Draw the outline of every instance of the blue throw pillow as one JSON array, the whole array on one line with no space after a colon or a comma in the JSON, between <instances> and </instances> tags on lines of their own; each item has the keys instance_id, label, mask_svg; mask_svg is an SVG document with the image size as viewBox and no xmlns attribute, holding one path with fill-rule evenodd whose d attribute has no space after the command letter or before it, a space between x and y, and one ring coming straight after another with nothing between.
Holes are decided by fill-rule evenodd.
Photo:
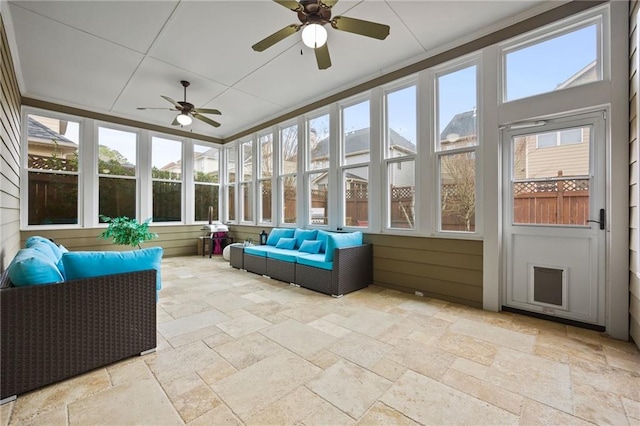
<instances>
[{"instance_id":1,"label":"blue throw pillow","mask_svg":"<svg viewBox=\"0 0 640 426\"><path fill-rule=\"evenodd\" d=\"M153 269L157 271L156 289L161 290L161 262L163 250L160 246L136 250L119 252L115 251L90 251L68 252L63 254L62 258L66 273L66 279L71 280L113 274Z\"/></svg>"},{"instance_id":2,"label":"blue throw pillow","mask_svg":"<svg viewBox=\"0 0 640 426\"><path fill-rule=\"evenodd\" d=\"M25 248L36 248L40 251L44 252L48 254L50 252L42 247L46 246L50 251L53 256L53 261L59 270L63 277L65 277L65 273L63 264L61 259L63 253L68 252L66 248L61 245L59 245L49 239L39 236L32 236L27 239L25 243Z\"/></svg>"},{"instance_id":3,"label":"blue throw pillow","mask_svg":"<svg viewBox=\"0 0 640 426\"><path fill-rule=\"evenodd\" d=\"M334 249L336 248L362 245L362 240L363 234L359 231L354 232L342 233L334 233L330 234L327 238L325 258L325 262L333 262L334 254Z\"/></svg>"},{"instance_id":4,"label":"blue throw pillow","mask_svg":"<svg viewBox=\"0 0 640 426\"><path fill-rule=\"evenodd\" d=\"M280 238L290 238L294 236L294 229L278 228L273 228L269 234L267 241L267 245L276 246Z\"/></svg>"},{"instance_id":5,"label":"blue throw pillow","mask_svg":"<svg viewBox=\"0 0 640 426\"><path fill-rule=\"evenodd\" d=\"M65 280L56 265L46 254L33 248L26 248L18 251L18 252L8 267L8 274L11 281L14 286L19 287L46 284L57 283Z\"/></svg>"},{"instance_id":6,"label":"blue throw pillow","mask_svg":"<svg viewBox=\"0 0 640 426\"><path fill-rule=\"evenodd\" d=\"M322 242L317 240L306 240L304 241L303 241L299 249L300 252L305 252L313 254L315 254L319 253L322 245Z\"/></svg>"},{"instance_id":7,"label":"blue throw pillow","mask_svg":"<svg viewBox=\"0 0 640 426\"><path fill-rule=\"evenodd\" d=\"M296 237L296 248L299 248L305 240L316 240L317 230L306 230L298 228L296 228L294 234L295 239Z\"/></svg>"},{"instance_id":8,"label":"blue throw pillow","mask_svg":"<svg viewBox=\"0 0 640 426\"><path fill-rule=\"evenodd\" d=\"M295 248L296 242L296 238L280 238L276 244L276 248L287 249L292 250Z\"/></svg>"}]
</instances>

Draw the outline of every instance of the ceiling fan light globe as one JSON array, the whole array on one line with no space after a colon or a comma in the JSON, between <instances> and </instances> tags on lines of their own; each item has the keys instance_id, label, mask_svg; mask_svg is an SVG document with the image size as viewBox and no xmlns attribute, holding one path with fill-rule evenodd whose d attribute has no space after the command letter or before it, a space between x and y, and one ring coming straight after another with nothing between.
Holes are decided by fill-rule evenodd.
<instances>
[{"instance_id":1,"label":"ceiling fan light globe","mask_svg":"<svg viewBox=\"0 0 640 426\"><path fill-rule=\"evenodd\" d=\"M176 118L179 124L180 123L182 125L189 125L192 123L192 119L189 115L185 114L179 114Z\"/></svg>"},{"instance_id":2,"label":"ceiling fan light globe","mask_svg":"<svg viewBox=\"0 0 640 426\"><path fill-rule=\"evenodd\" d=\"M321 47L326 43L327 39L327 32L323 25L316 24L310 24L306 25L302 31L302 40L305 45L311 48L317 48Z\"/></svg>"}]
</instances>

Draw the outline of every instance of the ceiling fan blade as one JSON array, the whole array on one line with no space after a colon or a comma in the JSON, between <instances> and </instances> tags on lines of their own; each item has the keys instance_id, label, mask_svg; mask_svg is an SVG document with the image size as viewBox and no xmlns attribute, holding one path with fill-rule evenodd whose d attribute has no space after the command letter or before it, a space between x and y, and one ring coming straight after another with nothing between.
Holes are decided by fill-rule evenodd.
<instances>
[{"instance_id":1,"label":"ceiling fan blade","mask_svg":"<svg viewBox=\"0 0 640 426\"><path fill-rule=\"evenodd\" d=\"M339 1L337 0L321 0L321 4L322 3L327 7L331 8L331 7L335 6L335 4Z\"/></svg>"},{"instance_id":2,"label":"ceiling fan blade","mask_svg":"<svg viewBox=\"0 0 640 426\"><path fill-rule=\"evenodd\" d=\"M365 36L383 40L389 35L390 27L387 25L377 23L343 16L336 16L331 22L332 27L338 30L349 32Z\"/></svg>"},{"instance_id":3,"label":"ceiling fan blade","mask_svg":"<svg viewBox=\"0 0 640 426\"><path fill-rule=\"evenodd\" d=\"M301 7L299 3L295 0L272 0L280 5L294 11L296 11Z\"/></svg>"},{"instance_id":4,"label":"ceiling fan blade","mask_svg":"<svg viewBox=\"0 0 640 426\"><path fill-rule=\"evenodd\" d=\"M171 125L177 126L175 125L180 125L180 124L177 120L177 115L172 122Z\"/></svg>"},{"instance_id":5,"label":"ceiling fan blade","mask_svg":"<svg viewBox=\"0 0 640 426\"><path fill-rule=\"evenodd\" d=\"M300 26L295 24L291 24L265 38L252 46L254 51L262 52L273 45L299 30Z\"/></svg>"},{"instance_id":6,"label":"ceiling fan blade","mask_svg":"<svg viewBox=\"0 0 640 426\"><path fill-rule=\"evenodd\" d=\"M331 61L327 42L324 45L318 48L314 49L317 62L319 69L328 69L331 65Z\"/></svg>"},{"instance_id":7,"label":"ceiling fan blade","mask_svg":"<svg viewBox=\"0 0 640 426\"><path fill-rule=\"evenodd\" d=\"M135 109L140 110L166 110L173 111L176 110L171 108L153 107L138 107Z\"/></svg>"},{"instance_id":8,"label":"ceiling fan blade","mask_svg":"<svg viewBox=\"0 0 640 426\"><path fill-rule=\"evenodd\" d=\"M194 112L193 117L202 121L215 127L219 127L221 124L215 121L208 118L197 113L195 113Z\"/></svg>"},{"instance_id":9,"label":"ceiling fan blade","mask_svg":"<svg viewBox=\"0 0 640 426\"><path fill-rule=\"evenodd\" d=\"M161 96L161 97L174 105L178 110L182 110L183 107L179 103L172 99L166 96L162 95Z\"/></svg>"},{"instance_id":10,"label":"ceiling fan blade","mask_svg":"<svg viewBox=\"0 0 640 426\"><path fill-rule=\"evenodd\" d=\"M208 109L198 108L193 110L195 114L196 113L203 114L203 113L208 114L212 114L221 115L221 113L219 110L215 109Z\"/></svg>"}]
</instances>

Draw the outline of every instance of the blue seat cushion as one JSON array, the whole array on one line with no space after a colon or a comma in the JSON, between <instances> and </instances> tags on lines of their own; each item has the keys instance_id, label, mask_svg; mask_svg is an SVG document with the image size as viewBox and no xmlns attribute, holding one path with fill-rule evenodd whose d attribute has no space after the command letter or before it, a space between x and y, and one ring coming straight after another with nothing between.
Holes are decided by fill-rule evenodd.
<instances>
[{"instance_id":1,"label":"blue seat cushion","mask_svg":"<svg viewBox=\"0 0 640 426\"><path fill-rule=\"evenodd\" d=\"M88 251L68 252L63 254L62 259L65 268L67 280L81 279L113 274L139 271L153 269L157 270L156 289L161 290L161 262L163 251L162 247L152 247L143 249L119 252L117 251Z\"/></svg>"},{"instance_id":2,"label":"blue seat cushion","mask_svg":"<svg viewBox=\"0 0 640 426\"><path fill-rule=\"evenodd\" d=\"M296 242L297 242L296 238L280 238L278 242L275 247L278 249L285 249L294 250L296 247Z\"/></svg>"},{"instance_id":3,"label":"blue seat cushion","mask_svg":"<svg viewBox=\"0 0 640 426\"><path fill-rule=\"evenodd\" d=\"M319 253L321 254L309 254L305 256L302 256L297 259L297 263L303 265L320 268L327 270L333 270L333 262L328 262L324 260L325 254Z\"/></svg>"},{"instance_id":4,"label":"blue seat cushion","mask_svg":"<svg viewBox=\"0 0 640 426\"><path fill-rule=\"evenodd\" d=\"M327 238L325 258L325 261L329 262L333 262L334 254L334 249L337 248L362 245L362 241L363 235L359 230L355 232L339 233L333 233L328 235Z\"/></svg>"},{"instance_id":5,"label":"blue seat cushion","mask_svg":"<svg viewBox=\"0 0 640 426\"><path fill-rule=\"evenodd\" d=\"M304 240L298 250L301 252L307 252L305 253L315 254L320 253L320 250L322 246L322 242L317 240Z\"/></svg>"},{"instance_id":6,"label":"blue seat cushion","mask_svg":"<svg viewBox=\"0 0 640 426\"><path fill-rule=\"evenodd\" d=\"M308 256L310 254L296 250L282 249L276 248L267 252L267 258L275 259L282 261L296 263L300 257Z\"/></svg>"},{"instance_id":7,"label":"blue seat cushion","mask_svg":"<svg viewBox=\"0 0 640 426\"><path fill-rule=\"evenodd\" d=\"M248 246L244 247L244 253L245 253L256 256L262 257L266 257L267 252L273 250L275 250L275 247L267 245L259 245L257 246Z\"/></svg>"},{"instance_id":8,"label":"blue seat cushion","mask_svg":"<svg viewBox=\"0 0 640 426\"><path fill-rule=\"evenodd\" d=\"M17 287L57 283L64 281L64 278L54 262L51 260L50 256L32 247L19 250L16 255L7 268L9 277L13 285Z\"/></svg>"},{"instance_id":9,"label":"blue seat cushion","mask_svg":"<svg viewBox=\"0 0 640 426\"><path fill-rule=\"evenodd\" d=\"M305 240L315 240L317 235L318 230L308 230L297 228L294 233L294 237L295 237L297 241L296 242L295 248L299 248Z\"/></svg>"},{"instance_id":10,"label":"blue seat cushion","mask_svg":"<svg viewBox=\"0 0 640 426\"><path fill-rule=\"evenodd\" d=\"M275 228L271 230L267 239L267 245L272 246L276 246L280 238L290 238L294 237L295 229L281 228Z\"/></svg>"}]
</instances>

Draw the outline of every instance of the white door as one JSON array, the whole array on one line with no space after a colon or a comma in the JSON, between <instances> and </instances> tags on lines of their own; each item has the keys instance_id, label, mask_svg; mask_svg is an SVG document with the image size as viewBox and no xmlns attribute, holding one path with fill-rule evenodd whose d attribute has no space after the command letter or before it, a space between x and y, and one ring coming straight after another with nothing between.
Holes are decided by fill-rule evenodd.
<instances>
[{"instance_id":1,"label":"white door","mask_svg":"<svg viewBox=\"0 0 640 426\"><path fill-rule=\"evenodd\" d=\"M604 327L605 316L604 309L606 215L605 206L605 120L603 111L507 128L503 135L503 165L504 287L503 306Z\"/></svg>"}]
</instances>

